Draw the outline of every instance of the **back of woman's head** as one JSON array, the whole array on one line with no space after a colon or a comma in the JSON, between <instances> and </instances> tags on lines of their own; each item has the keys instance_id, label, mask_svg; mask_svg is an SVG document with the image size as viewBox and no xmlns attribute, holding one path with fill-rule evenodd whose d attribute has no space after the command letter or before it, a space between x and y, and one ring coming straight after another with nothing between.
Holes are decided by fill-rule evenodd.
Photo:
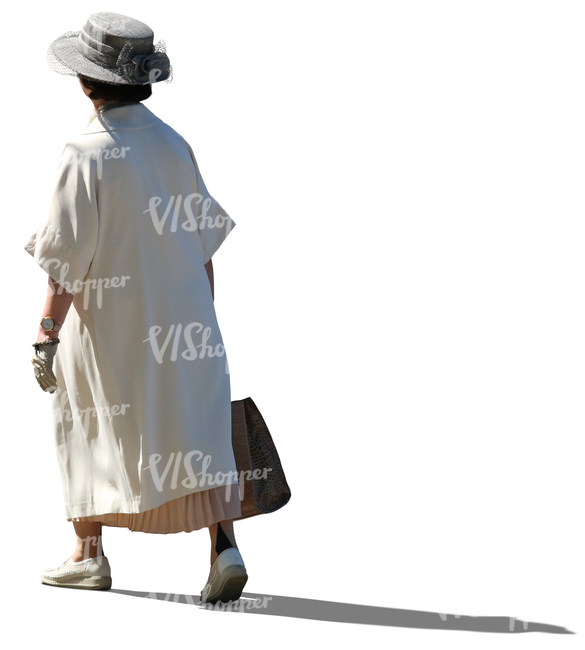
<instances>
[{"instance_id":1,"label":"back of woman's head","mask_svg":"<svg viewBox=\"0 0 585 650\"><path fill-rule=\"evenodd\" d=\"M111 84L95 80L78 73L78 77L90 91L89 98L93 100L103 99L107 101L142 101L148 98L152 95L152 87L150 83L141 85L137 85L123 84L119 85Z\"/></svg>"}]
</instances>

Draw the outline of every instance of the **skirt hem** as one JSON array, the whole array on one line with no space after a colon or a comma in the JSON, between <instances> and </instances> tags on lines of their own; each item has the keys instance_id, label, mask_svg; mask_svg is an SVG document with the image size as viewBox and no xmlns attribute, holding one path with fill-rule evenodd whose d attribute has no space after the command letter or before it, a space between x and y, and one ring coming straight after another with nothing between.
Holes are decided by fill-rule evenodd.
<instances>
[{"instance_id":1,"label":"skirt hem","mask_svg":"<svg viewBox=\"0 0 585 650\"><path fill-rule=\"evenodd\" d=\"M156 508L137 513L109 513L80 517L69 517L66 521L94 523L99 522L107 526L127 528L133 532L140 532L160 534L170 534L182 532L190 532L211 526L219 521L234 519L241 517L241 504L238 490L228 489L234 486L223 486L193 493L169 501Z\"/></svg>"}]
</instances>

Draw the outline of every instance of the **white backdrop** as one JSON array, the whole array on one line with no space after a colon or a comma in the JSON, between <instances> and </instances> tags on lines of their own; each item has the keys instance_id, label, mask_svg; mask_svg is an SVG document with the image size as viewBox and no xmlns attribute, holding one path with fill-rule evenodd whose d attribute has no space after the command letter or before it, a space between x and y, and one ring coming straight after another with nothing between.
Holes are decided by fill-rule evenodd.
<instances>
[{"instance_id":1,"label":"white backdrop","mask_svg":"<svg viewBox=\"0 0 585 650\"><path fill-rule=\"evenodd\" d=\"M6 16L3 65L9 66L2 99L4 237L0 238L4 279L3 411L4 415L3 530L4 586L12 612L9 623L34 642L82 635L88 648L139 643L143 647L233 643L243 647L293 646L323 637L341 649L361 644L463 648L575 646L582 626L584 310L583 204L585 77L582 3L569 1L411 2L250 1L118 2L105 7L78 0L13 7ZM171 84L158 83L146 105L191 143L207 187L238 225L214 258L216 307L230 365L233 400L251 395L264 415L278 448L294 496L282 511L235 524L236 536L250 576L245 592L273 596L274 610L223 619L193 606L144 598L147 593L199 595L209 572L208 531L157 536L104 527L104 548L112 566L113 591L95 594L41 585L38 573L65 560L73 551L74 533L64 514L59 474L51 433L49 399L35 383L30 358L46 291L46 276L22 248L46 212L64 142L83 130L93 108L75 78L55 74L46 64L46 46L63 32L80 29L90 14L103 9L129 15L149 24L166 43L176 76Z\"/></svg>"}]
</instances>

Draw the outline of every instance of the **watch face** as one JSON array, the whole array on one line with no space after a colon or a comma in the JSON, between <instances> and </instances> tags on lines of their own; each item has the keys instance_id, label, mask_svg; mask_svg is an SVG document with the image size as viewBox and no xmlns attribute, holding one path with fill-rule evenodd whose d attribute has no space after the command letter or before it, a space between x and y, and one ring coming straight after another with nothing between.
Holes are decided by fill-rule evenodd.
<instances>
[{"instance_id":1,"label":"watch face","mask_svg":"<svg viewBox=\"0 0 585 650\"><path fill-rule=\"evenodd\" d=\"M51 330L53 327L54 323L53 319L49 318L43 318L41 323L44 330Z\"/></svg>"}]
</instances>

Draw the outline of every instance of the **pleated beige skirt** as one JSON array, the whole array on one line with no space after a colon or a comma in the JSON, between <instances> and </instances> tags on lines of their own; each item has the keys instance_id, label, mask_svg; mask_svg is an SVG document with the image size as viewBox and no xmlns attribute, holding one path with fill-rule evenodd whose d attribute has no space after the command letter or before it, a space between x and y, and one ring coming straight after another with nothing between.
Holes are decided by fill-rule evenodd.
<instances>
[{"instance_id":1,"label":"pleated beige skirt","mask_svg":"<svg viewBox=\"0 0 585 650\"><path fill-rule=\"evenodd\" d=\"M84 522L100 522L105 526L125 527L134 532L165 534L183 532L189 532L207 527L220 521L234 519L241 516L241 505L238 484L229 486L223 486L190 494L170 501L156 508L139 513L111 513L75 518L68 518L67 521Z\"/></svg>"}]
</instances>

